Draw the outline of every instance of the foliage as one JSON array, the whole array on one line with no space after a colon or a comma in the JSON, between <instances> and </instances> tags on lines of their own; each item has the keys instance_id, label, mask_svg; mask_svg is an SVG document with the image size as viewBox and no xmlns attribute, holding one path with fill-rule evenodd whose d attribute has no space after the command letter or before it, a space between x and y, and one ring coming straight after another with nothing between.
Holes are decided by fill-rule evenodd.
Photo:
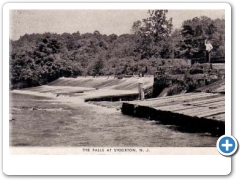
<instances>
[{"instance_id":1,"label":"foliage","mask_svg":"<svg viewBox=\"0 0 240 180\"><path fill-rule=\"evenodd\" d=\"M10 82L13 88L18 88L41 85L48 83L60 77L71 77L91 75L93 76L108 75L138 75L144 68L147 74L155 74L159 69L159 67L175 67L180 74L187 65L183 58L200 57L204 56L204 46L203 41L207 36L214 46L212 56L217 57L224 56L225 45L224 26L224 20L217 19L215 20L205 17L196 18L189 20L183 22L183 26L179 29L172 30L172 19L167 19L167 10L150 10L148 18L134 22L132 28L132 33L119 35L113 34L109 35L101 34L98 30L91 33L80 34L80 32L58 34L54 33L34 34L26 34L15 41L10 40Z\"/></svg>"},{"instance_id":2,"label":"foliage","mask_svg":"<svg viewBox=\"0 0 240 180\"><path fill-rule=\"evenodd\" d=\"M194 58L201 57L205 56L205 45L204 43L205 39L211 40L210 41L213 46L213 50L212 55L214 57L225 56L225 50L224 52L225 46L225 20L223 19L217 19L213 20L207 17L203 16L201 17L196 17L191 20L187 20L183 22L181 33L183 38L182 42L180 45L180 49L177 51L180 57Z\"/></svg>"},{"instance_id":3,"label":"foliage","mask_svg":"<svg viewBox=\"0 0 240 180\"><path fill-rule=\"evenodd\" d=\"M168 38L169 38L172 28L172 19L167 19L166 15L168 11L166 10L149 10L148 12L150 16L148 18L144 19L141 21L137 21L133 23L132 30L135 36L136 54L137 52L140 56L142 60L144 58L159 57L165 58L169 57L169 52L167 52L169 45L170 44L166 43Z\"/></svg>"}]
</instances>

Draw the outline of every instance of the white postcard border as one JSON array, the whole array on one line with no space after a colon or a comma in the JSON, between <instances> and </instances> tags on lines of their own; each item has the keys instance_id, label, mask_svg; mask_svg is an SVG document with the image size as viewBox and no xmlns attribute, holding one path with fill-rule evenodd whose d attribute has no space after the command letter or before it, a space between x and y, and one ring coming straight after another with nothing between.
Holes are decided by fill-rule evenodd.
<instances>
[{"instance_id":1,"label":"white postcard border","mask_svg":"<svg viewBox=\"0 0 240 180\"><path fill-rule=\"evenodd\" d=\"M3 173L10 175L189 175L228 175L231 171L231 158L224 157L220 155L146 155L142 156L136 155L121 155L117 156L111 155L106 155L102 156L98 155L91 156L79 155L50 155L46 156L42 155L11 155L9 152L9 60L9 10L12 9L159 9L186 9L225 9L225 32L226 34L225 39L226 47L225 54L226 59L225 66L226 75L225 96L225 109L226 117L225 126L226 135L231 135L231 6L226 3L139 3L67 3L9 3L4 5L3 10Z\"/></svg>"}]
</instances>

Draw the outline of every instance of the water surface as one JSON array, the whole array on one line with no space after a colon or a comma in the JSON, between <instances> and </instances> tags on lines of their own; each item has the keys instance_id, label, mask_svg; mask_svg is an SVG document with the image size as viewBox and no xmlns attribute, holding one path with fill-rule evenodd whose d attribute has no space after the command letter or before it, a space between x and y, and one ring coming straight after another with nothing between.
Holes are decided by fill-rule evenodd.
<instances>
[{"instance_id":1,"label":"water surface","mask_svg":"<svg viewBox=\"0 0 240 180\"><path fill-rule=\"evenodd\" d=\"M80 101L74 104L64 101L51 98L11 93L10 110L11 114L10 123L10 146L39 146L43 147L56 146L85 146L120 147L214 147L218 138L207 135L209 134L195 133L190 133L177 131L173 126L162 125L152 121L123 115L120 111L113 108L102 107Z\"/></svg>"}]
</instances>

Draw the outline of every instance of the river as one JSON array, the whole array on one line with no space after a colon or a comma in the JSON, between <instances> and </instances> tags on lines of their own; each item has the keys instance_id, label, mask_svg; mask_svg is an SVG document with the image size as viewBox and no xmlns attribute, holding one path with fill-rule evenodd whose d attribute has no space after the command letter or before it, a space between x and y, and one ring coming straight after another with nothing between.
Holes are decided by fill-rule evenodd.
<instances>
[{"instance_id":1,"label":"river","mask_svg":"<svg viewBox=\"0 0 240 180\"><path fill-rule=\"evenodd\" d=\"M10 110L11 116L10 121L10 145L12 146L59 147L68 147L75 146L83 147L87 146L96 147L214 147L218 138L202 133L190 133L178 131L173 126L158 124L157 122L128 116L122 114L121 111L114 108L109 108L86 103L80 100L66 97L58 98L44 97L12 93L10 95Z\"/></svg>"}]
</instances>

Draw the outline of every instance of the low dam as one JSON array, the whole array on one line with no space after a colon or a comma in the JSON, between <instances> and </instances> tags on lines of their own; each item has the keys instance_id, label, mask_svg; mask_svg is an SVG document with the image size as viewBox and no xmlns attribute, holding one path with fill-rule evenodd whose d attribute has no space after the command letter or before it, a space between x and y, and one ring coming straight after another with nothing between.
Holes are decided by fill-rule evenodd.
<instances>
[{"instance_id":1,"label":"low dam","mask_svg":"<svg viewBox=\"0 0 240 180\"><path fill-rule=\"evenodd\" d=\"M108 101L113 101L136 100L138 97L138 77L121 78L121 79L116 78L112 77L103 77L105 76L97 77L93 77L87 76L89 77L65 78L61 78L47 85L40 86L36 87L22 89L21 92L27 92L50 93L56 96L75 96L80 97L86 101L99 101L103 100ZM147 77L143 77L144 87L147 90L153 88L153 76L149 76Z\"/></svg>"}]
</instances>

